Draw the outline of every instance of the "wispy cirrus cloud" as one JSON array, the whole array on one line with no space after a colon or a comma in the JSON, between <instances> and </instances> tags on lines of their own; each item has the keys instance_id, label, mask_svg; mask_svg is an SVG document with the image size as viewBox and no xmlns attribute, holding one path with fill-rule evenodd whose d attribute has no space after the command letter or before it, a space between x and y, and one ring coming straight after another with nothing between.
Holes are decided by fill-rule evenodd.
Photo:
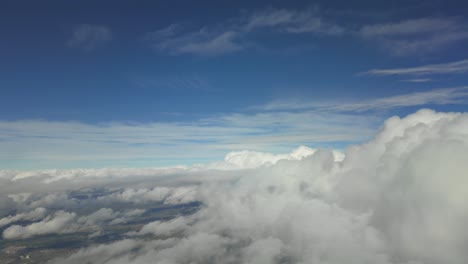
<instances>
[{"instance_id":1,"label":"wispy cirrus cloud","mask_svg":"<svg viewBox=\"0 0 468 264\"><path fill-rule=\"evenodd\" d=\"M344 28L323 18L317 10L309 9L304 11L281 9L266 9L255 13L248 17L243 27L246 31L251 31L263 28L274 28L280 32L295 33L318 33L328 35L338 35L345 32Z\"/></svg>"},{"instance_id":2,"label":"wispy cirrus cloud","mask_svg":"<svg viewBox=\"0 0 468 264\"><path fill-rule=\"evenodd\" d=\"M309 7L302 10L281 8L265 8L225 20L213 25L204 25L200 27L191 28L181 24L172 24L168 26L147 34L146 39L150 40L157 51L172 54L217 55L235 52L247 49L255 41L253 35L261 31L271 34L312 34L324 36L345 36L358 38L366 41L375 42L395 55L419 55L438 51L451 45L468 40L468 25L461 17L426 17L401 19L397 21L393 19L383 23L375 23L375 19L371 21L341 21L336 12L332 12Z\"/></svg>"},{"instance_id":3,"label":"wispy cirrus cloud","mask_svg":"<svg viewBox=\"0 0 468 264\"><path fill-rule=\"evenodd\" d=\"M244 49L244 47L239 41L239 33L231 30L221 31L217 31L207 28L203 28L197 31L182 33L178 33L179 26L173 24L167 27L151 33L146 38L153 42L153 47L160 52L165 52L172 55L186 54L207 55L216 55L235 52Z\"/></svg>"},{"instance_id":4,"label":"wispy cirrus cloud","mask_svg":"<svg viewBox=\"0 0 468 264\"><path fill-rule=\"evenodd\" d=\"M318 12L310 9L303 11L269 8L252 13L248 15L229 21L225 21L213 26L204 26L198 29L188 29L184 26L180 24L172 24L164 28L148 33L145 39L151 41L155 50L173 55L183 54L202 55L217 55L236 52L246 49L250 42L246 40L255 32L262 30L271 29L280 33L299 34L303 33L329 35L339 35L345 32L344 28L321 17Z\"/></svg>"},{"instance_id":5,"label":"wispy cirrus cloud","mask_svg":"<svg viewBox=\"0 0 468 264\"><path fill-rule=\"evenodd\" d=\"M104 44L112 39L112 32L108 27L101 25L85 24L81 24L76 27L68 41L68 46L82 49L85 51L91 51Z\"/></svg>"},{"instance_id":6,"label":"wispy cirrus cloud","mask_svg":"<svg viewBox=\"0 0 468 264\"><path fill-rule=\"evenodd\" d=\"M423 83L430 82L433 80L429 78L416 78L414 79L406 79L401 81L403 82L418 83Z\"/></svg>"},{"instance_id":7,"label":"wispy cirrus cloud","mask_svg":"<svg viewBox=\"0 0 468 264\"><path fill-rule=\"evenodd\" d=\"M422 106L430 104L434 105L457 104L464 104L468 103L468 87L457 87L453 88L444 88L421 92L416 92L386 97L372 98L353 102L351 101L320 102L288 101L275 101L256 108L267 111L292 110L312 109L317 111L348 112L378 111L383 110L402 107L418 106Z\"/></svg>"},{"instance_id":8,"label":"wispy cirrus cloud","mask_svg":"<svg viewBox=\"0 0 468 264\"><path fill-rule=\"evenodd\" d=\"M158 122L136 123L111 122L96 124L88 124L80 122L67 122L34 120L30 121L0 121L0 167L5 168L29 169L34 168L49 168L104 167L134 167L163 166L181 164L191 164L215 160L228 151L249 149L265 151L280 151L293 148L304 144L333 144L337 142L352 142L366 140L375 129L378 118L370 116L355 116L346 114L303 112L293 113L285 111L276 112L234 113L183 122Z\"/></svg>"},{"instance_id":9,"label":"wispy cirrus cloud","mask_svg":"<svg viewBox=\"0 0 468 264\"><path fill-rule=\"evenodd\" d=\"M443 17L437 18L427 18L409 19L396 22L392 22L380 24L370 24L362 26L358 33L362 37L366 39L376 41L382 45L386 50L390 50L397 55L410 55L427 53L437 51L450 45L468 39L468 28L462 20L458 18Z\"/></svg>"},{"instance_id":10,"label":"wispy cirrus cloud","mask_svg":"<svg viewBox=\"0 0 468 264\"><path fill-rule=\"evenodd\" d=\"M360 142L370 137L383 117L382 111L406 107L426 107L430 105L463 104L468 103L468 87L456 87L352 101L276 101L241 112L215 115L190 121L172 122L153 122L139 123L109 122L94 124L75 122L29 120L0 122L0 165L4 168L48 168L60 166L61 168L80 167L137 167L200 163L215 160L228 151L247 149L272 152L288 150L299 145L341 146L350 142Z\"/></svg>"},{"instance_id":11,"label":"wispy cirrus cloud","mask_svg":"<svg viewBox=\"0 0 468 264\"><path fill-rule=\"evenodd\" d=\"M450 63L430 64L416 67L402 68L380 69L372 69L368 71L360 73L359 75L386 76L393 76L397 75L402 76L421 76L425 75L446 74L458 74L468 72L468 60L459 60L461 61L449 62Z\"/></svg>"}]
</instances>

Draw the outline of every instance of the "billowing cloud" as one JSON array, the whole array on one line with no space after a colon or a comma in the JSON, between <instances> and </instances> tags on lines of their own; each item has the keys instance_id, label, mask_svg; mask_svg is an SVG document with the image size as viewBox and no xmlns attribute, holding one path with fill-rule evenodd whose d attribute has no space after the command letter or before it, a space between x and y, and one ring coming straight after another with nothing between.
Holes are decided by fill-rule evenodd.
<instances>
[{"instance_id":1,"label":"billowing cloud","mask_svg":"<svg viewBox=\"0 0 468 264\"><path fill-rule=\"evenodd\" d=\"M58 211L52 216L50 216L39 222L36 222L26 226L14 225L9 227L3 231L3 238L8 239L22 239L29 238L33 236L40 235L56 233L68 233L76 231L72 226L73 221L76 217L76 214L62 211Z\"/></svg>"},{"instance_id":2,"label":"billowing cloud","mask_svg":"<svg viewBox=\"0 0 468 264\"><path fill-rule=\"evenodd\" d=\"M130 176L115 177L115 173L94 177L63 178L55 181L44 181L44 174L31 172L29 176L15 179L15 171L2 176L10 187L21 193L29 192L22 184L33 181L46 189L57 189L60 185L68 190L83 188L82 182L93 181L95 186L106 185L110 188L132 188L126 195L127 199L137 202L147 193L156 189L141 186L149 185L168 188L156 192L158 199L182 187L191 189L190 196L202 204L196 213L148 222L138 230L127 234L129 238L106 244L83 249L67 257L59 259L52 263L210 263L334 263L410 264L465 263L468 256L465 248L468 235L464 224L468 221L467 193L468 147L468 113L439 113L429 110L422 110L405 118L393 117L386 121L374 139L364 144L349 147L338 160L331 150L302 150L306 155L294 159L290 153L273 162L264 163L264 156L274 160L277 155L253 154L256 166L241 159L239 167L220 170L211 165L180 168L151 178L151 171L146 171L148 177ZM4 233L4 237L26 237L37 230L57 230L66 231L57 219L65 218L67 223L77 224L79 217L68 217L71 213L60 212L28 226L10 226ZM117 211L104 208L87 215L87 219L95 224L109 219ZM103 195L122 194L126 192L107 190ZM19 196L14 199L20 204L25 200Z\"/></svg>"},{"instance_id":3,"label":"billowing cloud","mask_svg":"<svg viewBox=\"0 0 468 264\"><path fill-rule=\"evenodd\" d=\"M14 215L7 216L0 219L0 228L2 227L18 221L32 221L36 220L41 219L45 216L47 211L46 209L42 207L38 207L31 211L26 213L22 213Z\"/></svg>"}]
</instances>

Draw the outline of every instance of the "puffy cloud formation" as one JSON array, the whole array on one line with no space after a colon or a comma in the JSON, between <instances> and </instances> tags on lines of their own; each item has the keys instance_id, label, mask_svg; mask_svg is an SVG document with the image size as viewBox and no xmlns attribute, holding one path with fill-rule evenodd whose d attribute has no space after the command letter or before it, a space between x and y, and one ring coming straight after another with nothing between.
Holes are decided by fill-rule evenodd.
<instances>
[{"instance_id":1,"label":"puffy cloud formation","mask_svg":"<svg viewBox=\"0 0 468 264\"><path fill-rule=\"evenodd\" d=\"M48 189L60 190L115 182L127 187L104 197L138 201L153 197L160 202L178 189L191 191L180 196L201 202L202 206L195 214L178 216L170 220L159 220L143 225L139 231L128 234L129 238L97 247L85 248L66 258L58 259L51 263L291 263L311 263L330 264L353 263L392 264L435 264L444 263L463 264L468 260L468 233L466 226L468 219L468 174L468 114L456 113L439 113L429 110L422 110L405 118L393 117L388 119L373 140L365 144L349 147L340 158L330 150L305 151L306 155L289 155L282 156L245 152L230 153L222 164L179 168L151 175L150 171L138 174L142 177L73 177L69 180L48 181L48 176L29 176L18 180L16 172L4 172L2 178L17 190L23 190L25 182L34 181ZM14 231L24 238L25 230L36 230L31 225L44 226L67 213L62 213L25 227L11 226L4 233L5 239ZM115 213L104 209L90 218L98 218ZM21 203L22 198L16 195L15 202ZM225 169L227 162L236 165ZM143 187L149 183L154 187ZM72 217L69 221L78 221Z\"/></svg>"},{"instance_id":2,"label":"puffy cloud formation","mask_svg":"<svg viewBox=\"0 0 468 264\"><path fill-rule=\"evenodd\" d=\"M49 216L43 220L26 226L14 225L7 228L3 233L3 238L8 239L28 238L36 235L40 235L56 233L67 233L75 231L74 229L70 228L70 226L75 218L77 214L61 211L57 211L53 216Z\"/></svg>"},{"instance_id":3,"label":"puffy cloud formation","mask_svg":"<svg viewBox=\"0 0 468 264\"><path fill-rule=\"evenodd\" d=\"M2 227L18 221L24 220L29 221L41 219L44 217L47 211L45 208L39 207L32 211L27 213L22 213L14 215L11 215L0 219L0 228Z\"/></svg>"},{"instance_id":4,"label":"puffy cloud formation","mask_svg":"<svg viewBox=\"0 0 468 264\"><path fill-rule=\"evenodd\" d=\"M226 155L223 163L219 164L218 162L216 169L231 168L243 169L252 168L257 168L262 166L266 166L274 164L281 160L300 160L305 157L309 156L313 154L318 150L312 149L304 146L300 146L300 147L288 154L279 154L277 155L269 153L250 151L243 151L231 152ZM337 151L333 151L334 159L337 160L341 160L345 157L341 152Z\"/></svg>"},{"instance_id":5,"label":"puffy cloud formation","mask_svg":"<svg viewBox=\"0 0 468 264\"><path fill-rule=\"evenodd\" d=\"M44 218L42 221L32 223L24 226L20 225L11 225L3 231L3 239L22 239L40 235L71 233L81 231L94 231L94 234L99 234L104 225L113 225L125 223L134 217L142 214L146 211L143 209L135 209L122 212L116 212L112 209L108 208L102 208L88 215L85 215L78 217L76 213L67 212L60 210L46 217L45 218L46 208L38 208L28 213L18 214L14 216L10 216L0 219L0 227L22 220L27 220L31 221Z\"/></svg>"}]
</instances>

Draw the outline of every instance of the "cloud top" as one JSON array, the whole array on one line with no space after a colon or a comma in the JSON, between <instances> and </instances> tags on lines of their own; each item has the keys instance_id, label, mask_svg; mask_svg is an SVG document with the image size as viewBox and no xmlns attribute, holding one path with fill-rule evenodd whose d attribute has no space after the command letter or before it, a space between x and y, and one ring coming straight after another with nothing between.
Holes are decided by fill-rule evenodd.
<instances>
[{"instance_id":1,"label":"cloud top","mask_svg":"<svg viewBox=\"0 0 468 264\"><path fill-rule=\"evenodd\" d=\"M51 263L106 263L150 263L156 259L159 263L337 263L410 264L464 263L468 257L465 247L468 234L465 227L468 216L466 183L468 166L468 113L439 113L429 110L423 110L403 118L395 117L389 118L371 141L348 148L339 160L331 150L315 150L302 147L291 153L279 156L267 153L232 152L220 163L190 167L135 171L118 171L88 170L89 175L101 174L101 177L75 177L44 181L49 176L43 172L31 172L28 177L16 177L18 173L3 171L0 178L8 189L18 190L11 202L26 212L34 200L48 200L40 204L48 210L53 203L56 209L59 201L72 200L70 194L59 199L37 198L40 191L61 190L66 192L86 186L106 186L106 192L92 202L100 208L91 213L80 216L73 212L58 211L29 225L10 225L3 233L4 238L24 238L54 232L59 234L90 227L96 228L109 222L111 218L137 215L143 212L119 212L108 207L115 203L129 202L139 206L156 201L181 204L197 201L202 203L197 212L169 219L153 221L130 233L123 240L82 250ZM222 162L237 166L226 169ZM36 186L33 190L27 188L32 181Z\"/></svg>"}]
</instances>

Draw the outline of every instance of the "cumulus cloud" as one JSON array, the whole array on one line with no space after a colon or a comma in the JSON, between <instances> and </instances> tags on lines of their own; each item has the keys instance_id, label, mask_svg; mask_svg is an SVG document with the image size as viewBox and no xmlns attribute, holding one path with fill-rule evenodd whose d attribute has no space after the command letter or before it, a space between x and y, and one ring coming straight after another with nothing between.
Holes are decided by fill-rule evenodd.
<instances>
[{"instance_id":1,"label":"cumulus cloud","mask_svg":"<svg viewBox=\"0 0 468 264\"><path fill-rule=\"evenodd\" d=\"M14 225L9 227L3 231L3 238L8 239L23 239L38 235L42 235L56 233L68 233L76 231L74 228L70 228L77 214L63 211L59 211L54 214L55 215L49 216L40 222L36 222L26 226Z\"/></svg>"},{"instance_id":2,"label":"cumulus cloud","mask_svg":"<svg viewBox=\"0 0 468 264\"><path fill-rule=\"evenodd\" d=\"M468 236L465 225L468 220L467 198L468 140L468 113L439 113L429 110L422 110L405 118L393 117L388 119L372 140L364 144L349 147L339 159L331 150L312 150L306 148L281 156L265 153L236 152L226 156L226 163L232 162L235 166L227 168L214 164L174 170L165 177L150 177L138 177L126 182L130 175L114 178L112 174L98 178L79 177L66 183L68 190L82 187L78 182L85 181L116 184L126 188L103 195L135 202L145 200L160 201L177 190L191 190L181 195L199 201L201 205L196 213L148 222L138 230L126 234L131 238L83 249L65 258L57 259L55 263L211 263L335 263L412 264L465 263L468 256L465 249ZM23 238L39 232L68 232L73 224L92 225L109 222L112 216L123 214L105 207L82 218L61 211L29 226L12 226L4 231L4 238ZM40 173L13 182L14 172L7 175L11 186L25 193L19 182L42 177ZM65 181L38 181L37 186L44 185L53 188ZM26 195L18 195L15 199L18 203L27 200ZM143 187L149 183L158 187Z\"/></svg>"},{"instance_id":3,"label":"cumulus cloud","mask_svg":"<svg viewBox=\"0 0 468 264\"><path fill-rule=\"evenodd\" d=\"M41 219L46 215L47 210L42 207L40 207L26 213L21 213L14 215L7 216L0 219L0 228L13 223L20 221L32 221L36 220Z\"/></svg>"},{"instance_id":4,"label":"cumulus cloud","mask_svg":"<svg viewBox=\"0 0 468 264\"><path fill-rule=\"evenodd\" d=\"M6 226L19 221L33 221L33 223L25 225L12 225L6 228L3 232L3 239L24 239L40 235L55 234L60 234L78 232L83 232L94 233L90 236L98 235L106 225L113 225L124 224L141 215L147 210L143 209L135 209L119 212L109 208L102 208L88 215L79 216L74 212L68 212L60 210L46 217L46 208L38 208L28 213L24 213L6 217L0 219L0 227ZM36 221L41 219L41 221Z\"/></svg>"},{"instance_id":5,"label":"cumulus cloud","mask_svg":"<svg viewBox=\"0 0 468 264\"><path fill-rule=\"evenodd\" d=\"M167 204L178 204L194 202L195 200L195 189L192 187L183 186L181 187L166 187L144 188L127 188L120 192L116 192L112 194L107 196L99 197L99 199L106 201L121 201L135 203L160 202Z\"/></svg>"},{"instance_id":6,"label":"cumulus cloud","mask_svg":"<svg viewBox=\"0 0 468 264\"><path fill-rule=\"evenodd\" d=\"M151 234L155 236L165 236L163 237L173 236L182 231L186 229L188 224L190 220L184 217L179 217L166 221L156 221L149 223L145 225L137 232L129 233L132 235L144 235Z\"/></svg>"}]
</instances>

